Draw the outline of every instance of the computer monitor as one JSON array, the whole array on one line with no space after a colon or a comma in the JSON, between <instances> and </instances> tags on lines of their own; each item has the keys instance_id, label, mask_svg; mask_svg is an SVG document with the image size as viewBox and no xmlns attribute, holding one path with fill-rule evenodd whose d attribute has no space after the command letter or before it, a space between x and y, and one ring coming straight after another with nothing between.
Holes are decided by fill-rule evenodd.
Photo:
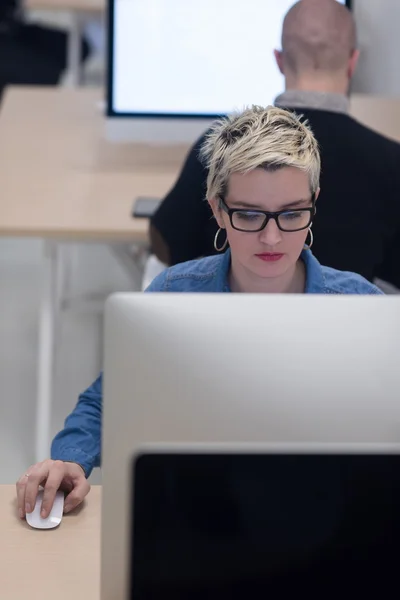
<instances>
[{"instance_id":1,"label":"computer monitor","mask_svg":"<svg viewBox=\"0 0 400 600\"><path fill-rule=\"evenodd\" d=\"M131 579L129 600L172 598L176 600L235 600L263 598L326 600L361 598L389 598L398 585L400 521L400 444L392 447L337 449L318 448L311 450L275 449L244 451L237 448L189 452L183 448L172 451L167 448L143 452L132 464L132 511L130 569Z\"/></svg>"},{"instance_id":2,"label":"computer monitor","mask_svg":"<svg viewBox=\"0 0 400 600\"><path fill-rule=\"evenodd\" d=\"M163 143L182 143L191 142L203 133L215 118L252 104L270 105L283 89L283 79L275 63L272 49L279 48L284 15L293 4L294 0L246 0L245 4L228 0L204 0L193 2L186 0L109 0L108 21L108 137L114 140Z\"/></svg>"},{"instance_id":3,"label":"computer monitor","mask_svg":"<svg viewBox=\"0 0 400 600\"><path fill-rule=\"evenodd\" d=\"M400 298L376 296L204 294L123 294L112 297L106 307L105 332L103 432L102 600L127 600L129 585L129 544L133 507L130 500L132 457L152 445L167 449L176 444L189 451L200 444L241 449L249 445L267 449L272 444L283 444L286 450L297 444L396 444L400 442L400 375L398 365L400 353Z\"/></svg>"}]
</instances>

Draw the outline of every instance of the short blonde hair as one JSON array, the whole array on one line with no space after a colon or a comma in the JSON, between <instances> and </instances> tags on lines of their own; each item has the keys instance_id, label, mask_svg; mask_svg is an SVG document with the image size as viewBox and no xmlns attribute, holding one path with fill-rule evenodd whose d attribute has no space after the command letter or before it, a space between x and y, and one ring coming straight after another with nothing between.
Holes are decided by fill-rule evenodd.
<instances>
[{"instance_id":1,"label":"short blonde hair","mask_svg":"<svg viewBox=\"0 0 400 600\"><path fill-rule=\"evenodd\" d=\"M266 107L254 106L216 122L207 136L200 151L200 158L209 170L207 181L207 199L224 197L228 190L229 179L232 173L246 173L257 168L262 168L273 171L285 167L295 167L307 173L309 177L311 194L315 193L319 187L320 171L320 156L317 142L308 124L302 122L300 117L293 113L276 107Z\"/></svg>"}]
</instances>

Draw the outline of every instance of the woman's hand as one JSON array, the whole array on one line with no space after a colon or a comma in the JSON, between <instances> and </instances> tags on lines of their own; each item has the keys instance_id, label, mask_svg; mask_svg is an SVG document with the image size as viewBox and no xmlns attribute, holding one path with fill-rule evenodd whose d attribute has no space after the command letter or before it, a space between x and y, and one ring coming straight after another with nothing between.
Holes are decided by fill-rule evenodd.
<instances>
[{"instance_id":1,"label":"woman's hand","mask_svg":"<svg viewBox=\"0 0 400 600\"><path fill-rule=\"evenodd\" d=\"M77 463L59 461L49 459L31 466L23 476L18 481L16 485L17 489L18 511L21 519L25 518L26 513L31 513L34 509L39 486L44 486L44 491L41 512L41 518L47 518L53 505L56 493L59 489L67 493L64 504L64 513L68 513L79 505L90 491L90 486L86 479L83 468Z\"/></svg>"}]
</instances>

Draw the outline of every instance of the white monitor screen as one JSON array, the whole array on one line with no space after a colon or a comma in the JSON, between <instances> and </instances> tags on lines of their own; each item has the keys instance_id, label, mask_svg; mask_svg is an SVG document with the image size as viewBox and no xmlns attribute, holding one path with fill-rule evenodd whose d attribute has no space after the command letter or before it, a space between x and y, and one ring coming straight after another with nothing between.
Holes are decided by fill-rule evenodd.
<instances>
[{"instance_id":1,"label":"white monitor screen","mask_svg":"<svg viewBox=\"0 0 400 600\"><path fill-rule=\"evenodd\" d=\"M242 2L227 0L110 0L110 64L109 115L194 115L214 116L223 115L252 104L269 105L282 90L283 80L274 61L273 48L279 48L283 19L294 0L246 0Z\"/></svg>"}]
</instances>

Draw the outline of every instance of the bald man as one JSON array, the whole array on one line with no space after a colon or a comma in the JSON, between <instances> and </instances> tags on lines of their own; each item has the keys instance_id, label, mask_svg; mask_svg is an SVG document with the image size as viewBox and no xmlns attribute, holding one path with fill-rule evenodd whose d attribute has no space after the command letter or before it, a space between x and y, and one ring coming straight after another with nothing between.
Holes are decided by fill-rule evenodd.
<instances>
[{"instance_id":1,"label":"bald man","mask_svg":"<svg viewBox=\"0 0 400 600\"><path fill-rule=\"evenodd\" d=\"M275 50L274 53L279 69L284 76L286 90L312 92L339 95L338 102L343 103L343 96L348 94L350 81L354 73L359 56L357 48L355 23L349 10L344 6L333 0L302 0L294 5L287 14L284 20L282 32L282 51Z\"/></svg>"},{"instance_id":2,"label":"bald man","mask_svg":"<svg viewBox=\"0 0 400 600\"><path fill-rule=\"evenodd\" d=\"M322 263L335 268L359 273L371 281L378 277L400 288L400 145L385 138L360 124L349 115L349 87L360 55L356 47L356 28L351 12L335 0L300 0L289 11L284 20L282 35L282 50L275 50L276 62L285 79L285 90L275 101L276 105L296 111L309 121L320 145L322 158L321 192L317 205L317 215L313 225L314 239L313 252ZM215 253L213 242L217 228L205 199L207 171L198 159L199 149L204 139L204 135L191 149L176 184L161 204L151 223L151 236L153 251L163 263L172 264Z\"/></svg>"}]
</instances>

